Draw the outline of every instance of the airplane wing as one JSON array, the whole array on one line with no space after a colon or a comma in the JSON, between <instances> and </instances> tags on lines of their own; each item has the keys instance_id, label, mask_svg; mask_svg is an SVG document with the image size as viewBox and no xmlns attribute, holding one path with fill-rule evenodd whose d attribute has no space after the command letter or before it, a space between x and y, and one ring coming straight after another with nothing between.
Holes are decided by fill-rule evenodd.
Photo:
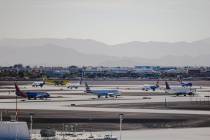
<instances>
[{"instance_id":1,"label":"airplane wing","mask_svg":"<svg viewBox=\"0 0 210 140\"><path fill-rule=\"evenodd\" d=\"M41 94L37 94L36 97L39 98L44 96Z\"/></svg>"},{"instance_id":2,"label":"airplane wing","mask_svg":"<svg viewBox=\"0 0 210 140\"><path fill-rule=\"evenodd\" d=\"M113 93L108 93L108 96L112 97L116 95Z\"/></svg>"}]
</instances>

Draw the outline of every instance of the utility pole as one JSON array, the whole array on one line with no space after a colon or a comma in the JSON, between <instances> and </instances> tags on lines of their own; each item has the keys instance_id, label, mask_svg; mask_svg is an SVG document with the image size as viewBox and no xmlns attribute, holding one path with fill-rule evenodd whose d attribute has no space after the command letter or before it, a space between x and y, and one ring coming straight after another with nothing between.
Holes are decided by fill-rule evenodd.
<instances>
[{"instance_id":1,"label":"utility pole","mask_svg":"<svg viewBox=\"0 0 210 140\"><path fill-rule=\"evenodd\" d=\"M167 107L167 101L165 96L165 107Z\"/></svg>"},{"instance_id":2,"label":"utility pole","mask_svg":"<svg viewBox=\"0 0 210 140\"><path fill-rule=\"evenodd\" d=\"M122 123L124 114L121 114L119 115L120 119L120 140L122 140Z\"/></svg>"},{"instance_id":3,"label":"utility pole","mask_svg":"<svg viewBox=\"0 0 210 140\"><path fill-rule=\"evenodd\" d=\"M18 120L18 109L17 98L17 94L16 96L16 111L15 118L17 122Z\"/></svg>"},{"instance_id":4,"label":"utility pole","mask_svg":"<svg viewBox=\"0 0 210 140\"><path fill-rule=\"evenodd\" d=\"M32 140L32 135L33 123L33 115L35 114L31 113L29 114L30 116L30 134Z\"/></svg>"},{"instance_id":5,"label":"utility pole","mask_svg":"<svg viewBox=\"0 0 210 140\"><path fill-rule=\"evenodd\" d=\"M3 116L1 111L1 123L3 120Z\"/></svg>"},{"instance_id":6,"label":"utility pole","mask_svg":"<svg viewBox=\"0 0 210 140\"><path fill-rule=\"evenodd\" d=\"M65 124L63 122L63 140L65 140L65 136L64 132L65 130Z\"/></svg>"}]
</instances>

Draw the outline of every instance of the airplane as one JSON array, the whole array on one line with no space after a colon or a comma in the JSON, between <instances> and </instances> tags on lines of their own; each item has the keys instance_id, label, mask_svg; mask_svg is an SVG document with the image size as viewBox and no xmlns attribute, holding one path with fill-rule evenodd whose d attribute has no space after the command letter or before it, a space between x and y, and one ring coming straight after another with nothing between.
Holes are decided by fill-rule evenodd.
<instances>
[{"instance_id":1,"label":"airplane","mask_svg":"<svg viewBox=\"0 0 210 140\"><path fill-rule=\"evenodd\" d=\"M159 81L157 81L156 85L143 85L145 86L141 89L147 91L151 90L154 91L159 88Z\"/></svg>"},{"instance_id":2,"label":"airplane","mask_svg":"<svg viewBox=\"0 0 210 140\"><path fill-rule=\"evenodd\" d=\"M82 79L80 79L80 81L76 83L69 82L68 86L66 87L71 89L75 88L76 89L80 87L82 83Z\"/></svg>"},{"instance_id":3,"label":"airplane","mask_svg":"<svg viewBox=\"0 0 210 140\"><path fill-rule=\"evenodd\" d=\"M117 90L111 90L107 89L106 91L106 89L98 90L91 90L87 83L85 83L86 89L85 93L86 91L86 93L90 93L94 95L97 95L99 99L101 96L105 96L105 98L112 97L116 97L116 98L122 94Z\"/></svg>"},{"instance_id":4,"label":"airplane","mask_svg":"<svg viewBox=\"0 0 210 140\"><path fill-rule=\"evenodd\" d=\"M48 93L44 92L32 92L28 91L30 92L25 92L21 91L16 83L15 82L15 86L16 92L15 93L16 95L24 98L28 98L29 100L33 99L36 100L37 98L42 99L46 99L50 97L50 95Z\"/></svg>"},{"instance_id":5,"label":"airplane","mask_svg":"<svg viewBox=\"0 0 210 140\"><path fill-rule=\"evenodd\" d=\"M181 82L181 86L184 87L192 87L192 83L190 82Z\"/></svg>"},{"instance_id":6,"label":"airplane","mask_svg":"<svg viewBox=\"0 0 210 140\"><path fill-rule=\"evenodd\" d=\"M59 85L63 86L68 84L69 82L69 80L64 80L54 79L56 80L52 79L46 79L46 83L49 84L51 84L52 86L52 84L56 86L60 86Z\"/></svg>"},{"instance_id":7,"label":"airplane","mask_svg":"<svg viewBox=\"0 0 210 140\"><path fill-rule=\"evenodd\" d=\"M194 89L187 87L181 87L183 86L179 87L173 87L173 88L169 86L168 82L167 81L165 82L166 88L165 92L170 94L174 94L178 96L181 95L185 95L183 96L190 95L195 95L196 89Z\"/></svg>"},{"instance_id":8,"label":"airplane","mask_svg":"<svg viewBox=\"0 0 210 140\"><path fill-rule=\"evenodd\" d=\"M70 84L66 87L72 89L74 89L72 88L76 89L82 84L79 83L68 83Z\"/></svg>"},{"instance_id":9,"label":"airplane","mask_svg":"<svg viewBox=\"0 0 210 140\"><path fill-rule=\"evenodd\" d=\"M43 87L45 85L45 81L36 81L32 83L33 88L34 87L39 87L37 86Z\"/></svg>"},{"instance_id":10,"label":"airplane","mask_svg":"<svg viewBox=\"0 0 210 140\"><path fill-rule=\"evenodd\" d=\"M182 78L183 80L183 78L179 76L178 79L178 80L180 83L182 87L192 87L192 82L183 82Z\"/></svg>"}]
</instances>

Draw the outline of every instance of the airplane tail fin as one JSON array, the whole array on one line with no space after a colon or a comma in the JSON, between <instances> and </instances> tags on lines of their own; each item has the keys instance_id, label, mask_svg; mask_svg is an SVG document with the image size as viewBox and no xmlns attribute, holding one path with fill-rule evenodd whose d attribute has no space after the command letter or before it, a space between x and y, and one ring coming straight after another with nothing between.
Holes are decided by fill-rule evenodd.
<instances>
[{"instance_id":1,"label":"airplane tail fin","mask_svg":"<svg viewBox=\"0 0 210 140\"><path fill-rule=\"evenodd\" d=\"M88 85L86 81L85 83L86 89L86 93L89 93L91 91L89 86Z\"/></svg>"},{"instance_id":2,"label":"airplane tail fin","mask_svg":"<svg viewBox=\"0 0 210 140\"><path fill-rule=\"evenodd\" d=\"M167 81L165 82L166 86L166 89L170 89L170 87Z\"/></svg>"},{"instance_id":3,"label":"airplane tail fin","mask_svg":"<svg viewBox=\"0 0 210 140\"><path fill-rule=\"evenodd\" d=\"M26 98L27 97L25 93L20 90L17 84L18 83L15 83L15 87L16 91L15 93L18 97L19 96Z\"/></svg>"},{"instance_id":4,"label":"airplane tail fin","mask_svg":"<svg viewBox=\"0 0 210 140\"><path fill-rule=\"evenodd\" d=\"M159 79L156 83L156 87L159 87Z\"/></svg>"},{"instance_id":5,"label":"airplane tail fin","mask_svg":"<svg viewBox=\"0 0 210 140\"><path fill-rule=\"evenodd\" d=\"M181 83L183 82L183 81L181 76L177 76L177 81Z\"/></svg>"}]
</instances>

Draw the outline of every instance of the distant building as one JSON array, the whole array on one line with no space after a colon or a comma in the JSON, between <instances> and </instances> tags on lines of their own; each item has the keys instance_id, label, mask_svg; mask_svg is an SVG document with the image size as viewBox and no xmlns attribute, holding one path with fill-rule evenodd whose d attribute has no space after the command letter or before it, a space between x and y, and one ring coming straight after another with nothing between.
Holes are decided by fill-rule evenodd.
<instances>
[{"instance_id":1,"label":"distant building","mask_svg":"<svg viewBox=\"0 0 210 140\"><path fill-rule=\"evenodd\" d=\"M134 71L133 69L133 73L146 74L158 74L159 72L158 73L159 67L153 66L135 66Z\"/></svg>"},{"instance_id":2,"label":"distant building","mask_svg":"<svg viewBox=\"0 0 210 140\"><path fill-rule=\"evenodd\" d=\"M120 74L125 74L129 72L130 70L131 72L131 68L127 67L112 67L111 69L110 67L110 71L111 73Z\"/></svg>"},{"instance_id":3,"label":"distant building","mask_svg":"<svg viewBox=\"0 0 210 140\"><path fill-rule=\"evenodd\" d=\"M188 70L188 74L191 75L197 75L201 73L201 69L199 68L189 68Z\"/></svg>"}]
</instances>

